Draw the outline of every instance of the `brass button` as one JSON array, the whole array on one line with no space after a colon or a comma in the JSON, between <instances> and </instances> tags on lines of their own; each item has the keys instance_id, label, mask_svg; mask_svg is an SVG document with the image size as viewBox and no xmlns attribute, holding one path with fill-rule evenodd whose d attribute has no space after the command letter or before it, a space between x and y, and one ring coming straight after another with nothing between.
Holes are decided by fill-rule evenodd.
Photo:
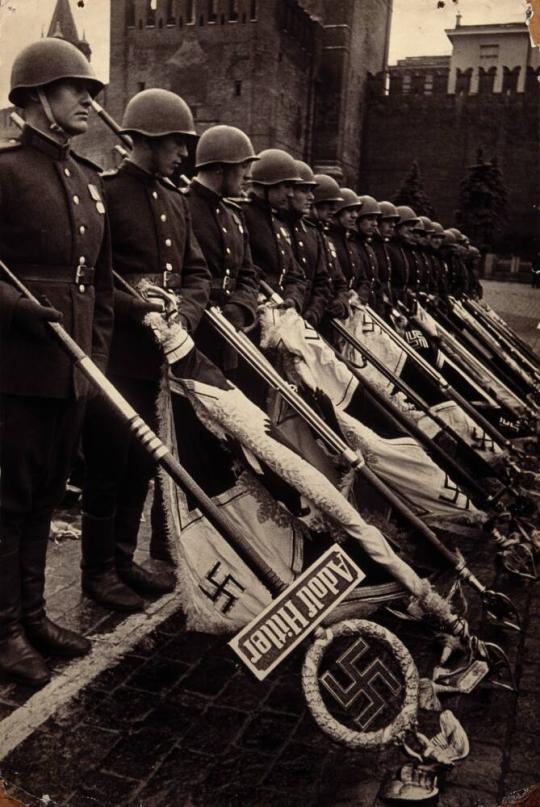
<instances>
[{"instance_id":1,"label":"brass button","mask_svg":"<svg viewBox=\"0 0 540 807\"><path fill-rule=\"evenodd\" d=\"M226 234L228 232L226 227L222 227L223 234L224 233Z\"/></svg>"},{"instance_id":2,"label":"brass button","mask_svg":"<svg viewBox=\"0 0 540 807\"><path fill-rule=\"evenodd\" d=\"M167 215L164 213L162 213L160 217L161 221L164 222L167 220Z\"/></svg>"},{"instance_id":3,"label":"brass button","mask_svg":"<svg viewBox=\"0 0 540 807\"><path fill-rule=\"evenodd\" d=\"M154 199L158 199L158 195L156 191L154 191L152 192L152 196Z\"/></svg>"},{"instance_id":4,"label":"brass button","mask_svg":"<svg viewBox=\"0 0 540 807\"><path fill-rule=\"evenodd\" d=\"M73 198L73 200L74 204L78 205L80 203L80 199L78 195L74 195Z\"/></svg>"},{"instance_id":5,"label":"brass button","mask_svg":"<svg viewBox=\"0 0 540 807\"><path fill-rule=\"evenodd\" d=\"M165 244L167 247L171 247L172 245L172 240L170 238L166 238L165 240Z\"/></svg>"},{"instance_id":6,"label":"brass button","mask_svg":"<svg viewBox=\"0 0 540 807\"><path fill-rule=\"evenodd\" d=\"M225 249L226 253L230 255L231 253L231 249L229 247L225 247L227 248Z\"/></svg>"},{"instance_id":7,"label":"brass button","mask_svg":"<svg viewBox=\"0 0 540 807\"><path fill-rule=\"evenodd\" d=\"M79 230L80 234L83 235L86 231L86 227L84 225L80 225Z\"/></svg>"},{"instance_id":8,"label":"brass button","mask_svg":"<svg viewBox=\"0 0 540 807\"><path fill-rule=\"evenodd\" d=\"M71 170L70 172L69 168L65 167L64 170L64 172L65 176L70 177L71 175Z\"/></svg>"},{"instance_id":9,"label":"brass button","mask_svg":"<svg viewBox=\"0 0 540 807\"><path fill-rule=\"evenodd\" d=\"M165 271L170 272L173 270L173 267L171 263L167 262L165 265Z\"/></svg>"},{"instance_id":10,"label":"brass button","mask_svg":"<svg viewBox=\"0 0 540 807\"><path fill-rule=\"evenodd\" d=\"M79 263L80 265L84 265L86 262L85 256L80 256L79 259Z\"/></svg>"}]
</instances>

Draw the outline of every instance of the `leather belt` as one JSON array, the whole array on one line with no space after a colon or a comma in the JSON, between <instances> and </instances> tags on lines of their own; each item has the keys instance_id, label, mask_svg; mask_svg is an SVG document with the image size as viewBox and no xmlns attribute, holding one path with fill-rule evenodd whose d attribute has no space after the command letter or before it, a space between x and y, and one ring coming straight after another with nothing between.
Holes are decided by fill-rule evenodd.
<instances>
[{"instance_id":1,"label":"leather belt","mask_svg":"<svg viewBox=\"0 0 540 807\"><path fill-rule=\"evenodd\" d=\"M73 284L84 287L94 285L95 268L80 264L75 266L71 265L39 264L16 264L12 266L14 271L22 280L55 282Z\"/></svg>"}]
</instances>

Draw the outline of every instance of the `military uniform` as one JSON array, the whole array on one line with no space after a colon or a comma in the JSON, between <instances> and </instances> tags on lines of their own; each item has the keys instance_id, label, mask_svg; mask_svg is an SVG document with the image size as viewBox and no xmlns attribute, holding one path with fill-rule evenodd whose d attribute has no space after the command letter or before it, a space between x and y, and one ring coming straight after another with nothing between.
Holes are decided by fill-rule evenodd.
<instances>
[{"instance_id":1,"label":"military uniform","mask_svg":"<svg viewBox=\"0 0 540 807\"><path fill-rule=\"evenodd\" d=\"M240 206L229 200L224 199L195 179L185 194L190 209L195 234L202 250L212 277L210 296L210 304L222 307L235 306L239 308L244 327L249 327L255 322L259 281L259 274L252 260L247 231ZM232 371L237 365L237 355L204 319L197 333L197 347L224 371Z\"/></svg>"},{"instance_id":2,"label":"military uniform","mask_svg":"<svg viewBox=\"0 0 540 807\"><path fill-rule=\"evenodd\" d=\"M332 298L330 279L326 264L326 258L323 245L316 227L298 214L291 211L283 211L278 214L279 220L283 222L288 229L294 254L297 262L303 270L306 276L306 287L302 312L305 319L317 329L323 318L325 310Z\"/></svg>"},{"instance_id":3,"label":"military uniform","mask_svg":"<svg viewBox=\"0 0 540 807\"><path fill-rule=\"evenodd\" d=\"M20 327L19 319L23 296L8 283L0 281L0 347L2 370L0 381L2 476L0 568L0 628L4 635L15 629L19 619L28 620L31 614L43 613L43 590L45 559L52 509L60 502L78 441L85 402L90 387L52 336L45 333L39 338ZM19 141L4 144L0 150L0 256L39 300L45 295L49 304L62 313L64 328L102 368L106 365L113 322L113 298L109 234L101 180L96 166L35 129L25 126ZM5 580L2 571L11 576Z\"/></svg>"},{"instance_id":4,"label":"military uniform","mask_svg":"<svg viewBox=\"0 0 540 807\"><path fill-rule=\"evenodd\" d=\"M336 222L331 222L328 226L328 236L334 245L337 255L340 267L345 277L349 289L356 289L360 280L365 280L362 271L356 235L352 230L347 230Z\"/></svg>"},{"instance_id":5,"label":"military uniform","mask_svg":"<svg viewBox=\"0 0 540 807\"><path fill-rule=\"evenodd\" d=\"M118 170L104 177L108 201L114 266L116 272L134 287L143 278L179 293L179 313L190 331L196 330L209 298L211 277L193 231L187 200L168 180L160 180L128 160ZM84 510L89 517L83 524L83 545L86 567L99 567L98 541L108 532L114 533L117 569L130 569L149 480L156 469L130 435L104 407L98 399L90 407L84 430L84 448L87 464L87 477L83 493ZM116 318L110 356L109 375L113 383L152 428L156 428L156 407L162 363L162 353L150 329L144 326L133 296L119 288L115 294Z\"/></svg>"},{"instance_id":6,"label":"military uniform","mask_svg":"<svg viewBox=\"0 0 540 807\"><path fill-rule=\"evenodd\" d=\"M305 274L294 257L287 228L280 222L270 205L265 200L253 195L250 200L244 207L244 213L249 236L251 251L254 263L261 271L262 277L270 286L284 297L292 299L298 311L303 311L306 283Z\"/></svg>"}]
</instances>

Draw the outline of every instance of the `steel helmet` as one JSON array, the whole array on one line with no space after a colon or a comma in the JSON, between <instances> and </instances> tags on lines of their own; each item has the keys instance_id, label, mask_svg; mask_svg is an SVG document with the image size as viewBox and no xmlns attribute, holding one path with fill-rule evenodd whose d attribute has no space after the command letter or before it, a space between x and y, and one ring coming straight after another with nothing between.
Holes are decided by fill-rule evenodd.
<instances>
[{"instance_id":1,"label":"steel helmet","mask_svg":"<svg viewBox=\"0 0 540 807\"><path fill-rule=\"evenodd\" d=\"M362 207L359 214L359 217L370 216L381 216L381 208L379 204L374 197L367 195L363 195L358 198L362 204Z\"/></svg>"},{"instance_id":2,"label":"steel helmet","mask_svg":"<svg viewBox=\"0 0 540 807\"><path fill-rule=\"evenodd\" d=\"M468 250L469 255L473 258L476 259L481 257L481 253L479 249L474 246L470 246Z\"/></svg>"},{"instance_id":3,"label":"steel helmet","mask_svg":"<svg viewBox=\"0 0 540 807\"><path fill-rule=\"evenodd\" d=\"M313 172L309 165L304 162L299 160L294 160L295 164L298 175L300 178L299 184L312 186L310 187L315 188L318 184L314 177Z\"/></svg>"},{"instance_id":4,"label":"steel helmet","mask_svg":"<svg viewBox=\"0 0 540 807\"><path fill-rule=\"evenodd\" d=\"M325 174L315 174L313 179L317 182L317 186L314 191L314 203L315 205L327 202L338 202L342 201L342 198L339 186L335 179Z\"/></svg>"},{"instance_id":5,"label":"steel helmet","mask_svg":"<svg viewBox=\"0 0 540 807\"><path fill-rule=\"evenodd\" d=\"M338 189L341 197L341 201L337 202L335 213L337 215L341 212L349 208L359 208L362 206L362 202L356 193L350 188L343 187Z\"/></svg>"},{"instance_id":6,"label":"steel helmet","mask_svg":"<svg viewBox=\"0 0 540 807\"><path fill-rule=\"evenodd\" d=\"M426 235L430 235L436 232L433 226L433 222L429 218L425 216L419 216L420 221L423 226L423 229Z\"/></svg>"},{"instance_id":7,"label":"steel helmet","mask_svg":"<svg viewBox=\"0 0 540 807\"><path fill-rule=\"evenodd\" d=\"M144 90L136 94L129 102L125 110L122 122L122 133L132 134L137 133L149 137L161 137L172 134L178 134L195 137L196 133L192 112L186 102L176 93L163 89L154 88Z\"/></svg>"},{"instance_id":8,"label":"steel helmet","mask_svg":"<svg viewBox=\"0 0 540 807\"><path fill-rule=\"evenodd\" d=\"M455 237L457 243L466 243L468 240L466 236L458 229L454 227L450 227L452 228L448 228L448 232L451 232Z\"/></svg>"},{"instance_id":9,"label":"steel helmet","mask_svg":"<svg viewBox=\"0 0 540 807\"><path fill-rule=\"evenodd\" d=\"M84 79L93 98L104 87L104 83L96 78L93 68L80 50L72 44L62 39L54 37L47 37L25 47L17 56L12 66L10 86L9 101L17 106L23 106L25 90L41 87L62 79Z\"/></svg>"},{"instance_id":10,"label":"steel helmet","mask_svg":"<svg viewBox=\"0 0 540 807\"><path fill-rule=\"evenodd\" d=\"M258 161L254 164L251 175L252 182L267 186L275 185L284 182L296 182L301 180L294 159L285 150L270 148L260 152L258 156Z\"/></svg>"},{"instance_id":11,"label":"steel helmet","mask_svg":"<svg viewBox=\"0 0 540 807\"><path fill-rule=\"evenodd\" d=\"M457 240L454 232L450 229L448 230L444 230L443 233L444 238L443 241L442 246L447 247L457 247Z\"/></svg>"},{"instance_id":12,"label":"steel helmet","mask_svg":"<svg viewBox=\"0 0 540 807\"><path fill-rule=\"evenodd\" d=\"M382 201L378 203L381 213L381 220L393 220L397 221L400 217L395 206L391 202L387 201Z\"/></svg>"},{"instance_id":13,"label":"steel helmet","mask_svg":"<svg viewBox=\"0 0 540 807\"><path fill-rule=\"evenodd\" d=\"M227 125L217 125L209 128L201 135L197 144L195 157L196 169L207 165L216 164L224 164L237 165L248 161L255 161L259 158L255 154L252 144L248 136L241 130L235 127Z\"/></svg>"},{"instance_id":14,"label":"steel helmet","mask_svg":"<svg viewBox=\"0 0 540 807\"><path fill-rule=\"evenodd\" d=\"M399 226L406 223L413 224L417 224L419 220L416 214L412 208L408 206L397 206L396 210L399 216L398 225Z\"/></svg>"},{"instance_id":15,"label":"steel helmet","mask_svg":"<svg viewBox=\"0 0 540 807\"><path fill-rule=\"evenodd\" d=\"M438 222L433 221L431 224L432 224L432 231L434 235L439 236L443 236L444 232L444 227Z\"/></svg>"}]
</instances>

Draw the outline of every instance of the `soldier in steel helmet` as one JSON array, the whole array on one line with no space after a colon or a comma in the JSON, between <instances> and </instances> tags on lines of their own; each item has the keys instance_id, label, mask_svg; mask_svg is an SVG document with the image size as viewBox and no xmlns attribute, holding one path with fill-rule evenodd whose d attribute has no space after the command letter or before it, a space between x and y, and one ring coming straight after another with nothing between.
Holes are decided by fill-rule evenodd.
<instances>
[{"instance_id":1,"label":"soldier in steel helmet","mask_svg":"<svg viewBox=\"0 0 540 807\"><path fill-rule=\"evenodd\" d=\"M186 193L192 218L194 231L212 275L210 304L220 306L225 316L239 329L252 327L256 319L257 299L259 284L258 271L253 262L241 206L228 197L240 197L247 183L252 165L257 159L248 136L238 128L226 125L216 125L204 132L197 144L195 160L197 173ZM197 333L197 346L231 378L237 368L237 354L203 319Z\"/></svg>"},{"instance_id":2,"label":"soldier in steel helmet","mask_svg":"<svg viewBox=\"0 0 540 807\"><path fill-rule=\"evenodd\" d=\"M133 286L143 279L178 294L178 315L187 332L193 333L197 328L210 294L211 276L194 234L187 200L167 178L179 167L187 153L186 142L196 136L192 114L187 104L177 94L161 89L149 89L136 94L126 107L121 129L133 139L133 151L117 170L105 176L111 228L114 269ZM84 591L93 599L116 610L135 611L144 608L142 596L163 593L174 589L174 576L168 572L151 572L133 561L143 507L154 466L140 450L126 428L116 422L99 399L92 403L85 425L83 445L87 464L87 476L83 491L82 564L82 583ZM155 306L118 288L115 297L115 326L110 355L109 378L151 427L156 428L156 403L161 375L162 355L150 329L143 325L143 317Z\"/></svg>"},{"instance_id":3,"label":"soldier in steel helmet","mask_svg":"<svg viewBox=\"0 0 540 807\"><path fill-rule=\"evenodd\" d=\"M332 219L329 223L329 234L336 249L340 266L348 285L349 289L358 288L367 281L362 272L356 235L356 224L361 203L356 193L348 188L338 188L341 200L336 203Z\"/></svg>"},{"instance_id":4,"label":"soldier in steel helmet","mask_svg":"<svg viewBox=\"0 0 540 807\"><path fill-rule=\"evenodd\" d=\"M254 262L261 272L263 279L284 297L284 307L294 307L299 312L303 310L306 281L304 272L294 257L287 228L278 221L277 212L288 208L288 199L292 197L294 184L300 179L294 160L288 153L280 149L266 149L259 153L257 162L252 166L250 200L243 208Z\"/></svg>"},{"instance_id":5,"label":"soldier in steel helmet","mask_svg":"<svg viewBox=\"0 0 540 807\"><path fill-rule=\"evenodd\" d=\"M414 255L415 236L413 231L419 220L414 210L408 206L398 206L396 210L399 217L396 223L394 237L387 246L392 264L392 289L394 305L398 300L405 304L409 304L409 289L414 290L417 260Z\"/></svg>"},{"instance_id":6,"label":"soldier in steel helmet","mask_svg":"<svg viewBox=\"0 0 540 807\"><path fill-rule=\"evenodd\" d=\"M446 298L448 291L448 281L447 283L448 268L442 256L441 248L444 238L444 228L438 221L431 221L432 231L429 243L429 250L431 265L431 283L429 292L439 300Z\"/></svg>"},{"instance_id":7,"label":"soldier in steel helmet","mask_svg":"<svg viewBox=\"0 0 540 807\"><path fill-rule=\"evenodd\" d=\"M359 297L380 313L384 313L383 296L383 287L381 282L377 257L373 247L374 238L377 234L381 210L377 201L372 196L364 195L359 197L361 204L357 219L357 228L358 234L357 239L361 269L361 274L364 279L359 288Z\"/></svg>"},{"instance_id":8,"label":"soldier in steel helmet","mask_svg":"<svg viewBox=\"0 0 540 807\"><path fill-rule=\"evenodd\" d=\"M296 169L300 179L294 184L292 196L288 199L288 209L278 210L278 217L288 229L295 258L304 271L307 281L302 314L305 320L315 328L319 328L331 296L330 278L326 263L324 247L317 229L308 218L314 198L314 191L317 185L313 172L304 161L295 160Z\"/></svg>"},{"instance_id":9,"label":"soldier in steel helmet","mask_svg":"<svg viewBox=\"0 0 540 807\"><path fill-rule=\"evenodd\" d=\"M33 687L45 684L51 676L41 653L80 657L90 650L90 641L51 622L46 615L44 593L46 556L52 510L61 501L77 445L89 387L48 331L47 322L61 321L67 331L103 370L107 362L113 321L113 299L110 246L107 219L99 168L71 150L70 138L86 131L91 100L103 86L78 48L60 39L44 38L20 51L12 67L10 101L23 110L25 125L18 140L0 144L0 256L43 304L32 302L6 282L0 281L0 300L2 364L0 400L2 483L0 514L2 538L0 545L0 671Z\"/></svg>"},{"instance_id":10,"label":"soldier in steel helmet","mask_svg":"<svg viewBox=\"0 0 540 807\"><path fill-rule=\"evenodd\" d=\"M395 235L396 222L400 219L396 207L390 201L379 201L378 205L381 212L378 220L377 231L373 234L371 245L376 257L379 272L380 292L382 303L382 314L387 316L392 306L392 263L389 246Z\"/></svg>"},{"instance_id":11,"label":"soldier in steel helmet","mask_svg":"<svg viewBox=\"0 0 540 807\"><path fill-rule=\"evenodd\" d=\"M341 269L336 247L330 236L329 227L337 205L343 198L340 193L339 185L331 176L323 174L314 174L314 180L317 184L314 189L314 196L308 220L316 226L324 252L326 266L330 281L330 299L325 312L327 317L342 319L348 318L350 312L348 283ZM333 330L324 330L328 337L333 338L334 334Z\"/></svg>"}]
</instances>

